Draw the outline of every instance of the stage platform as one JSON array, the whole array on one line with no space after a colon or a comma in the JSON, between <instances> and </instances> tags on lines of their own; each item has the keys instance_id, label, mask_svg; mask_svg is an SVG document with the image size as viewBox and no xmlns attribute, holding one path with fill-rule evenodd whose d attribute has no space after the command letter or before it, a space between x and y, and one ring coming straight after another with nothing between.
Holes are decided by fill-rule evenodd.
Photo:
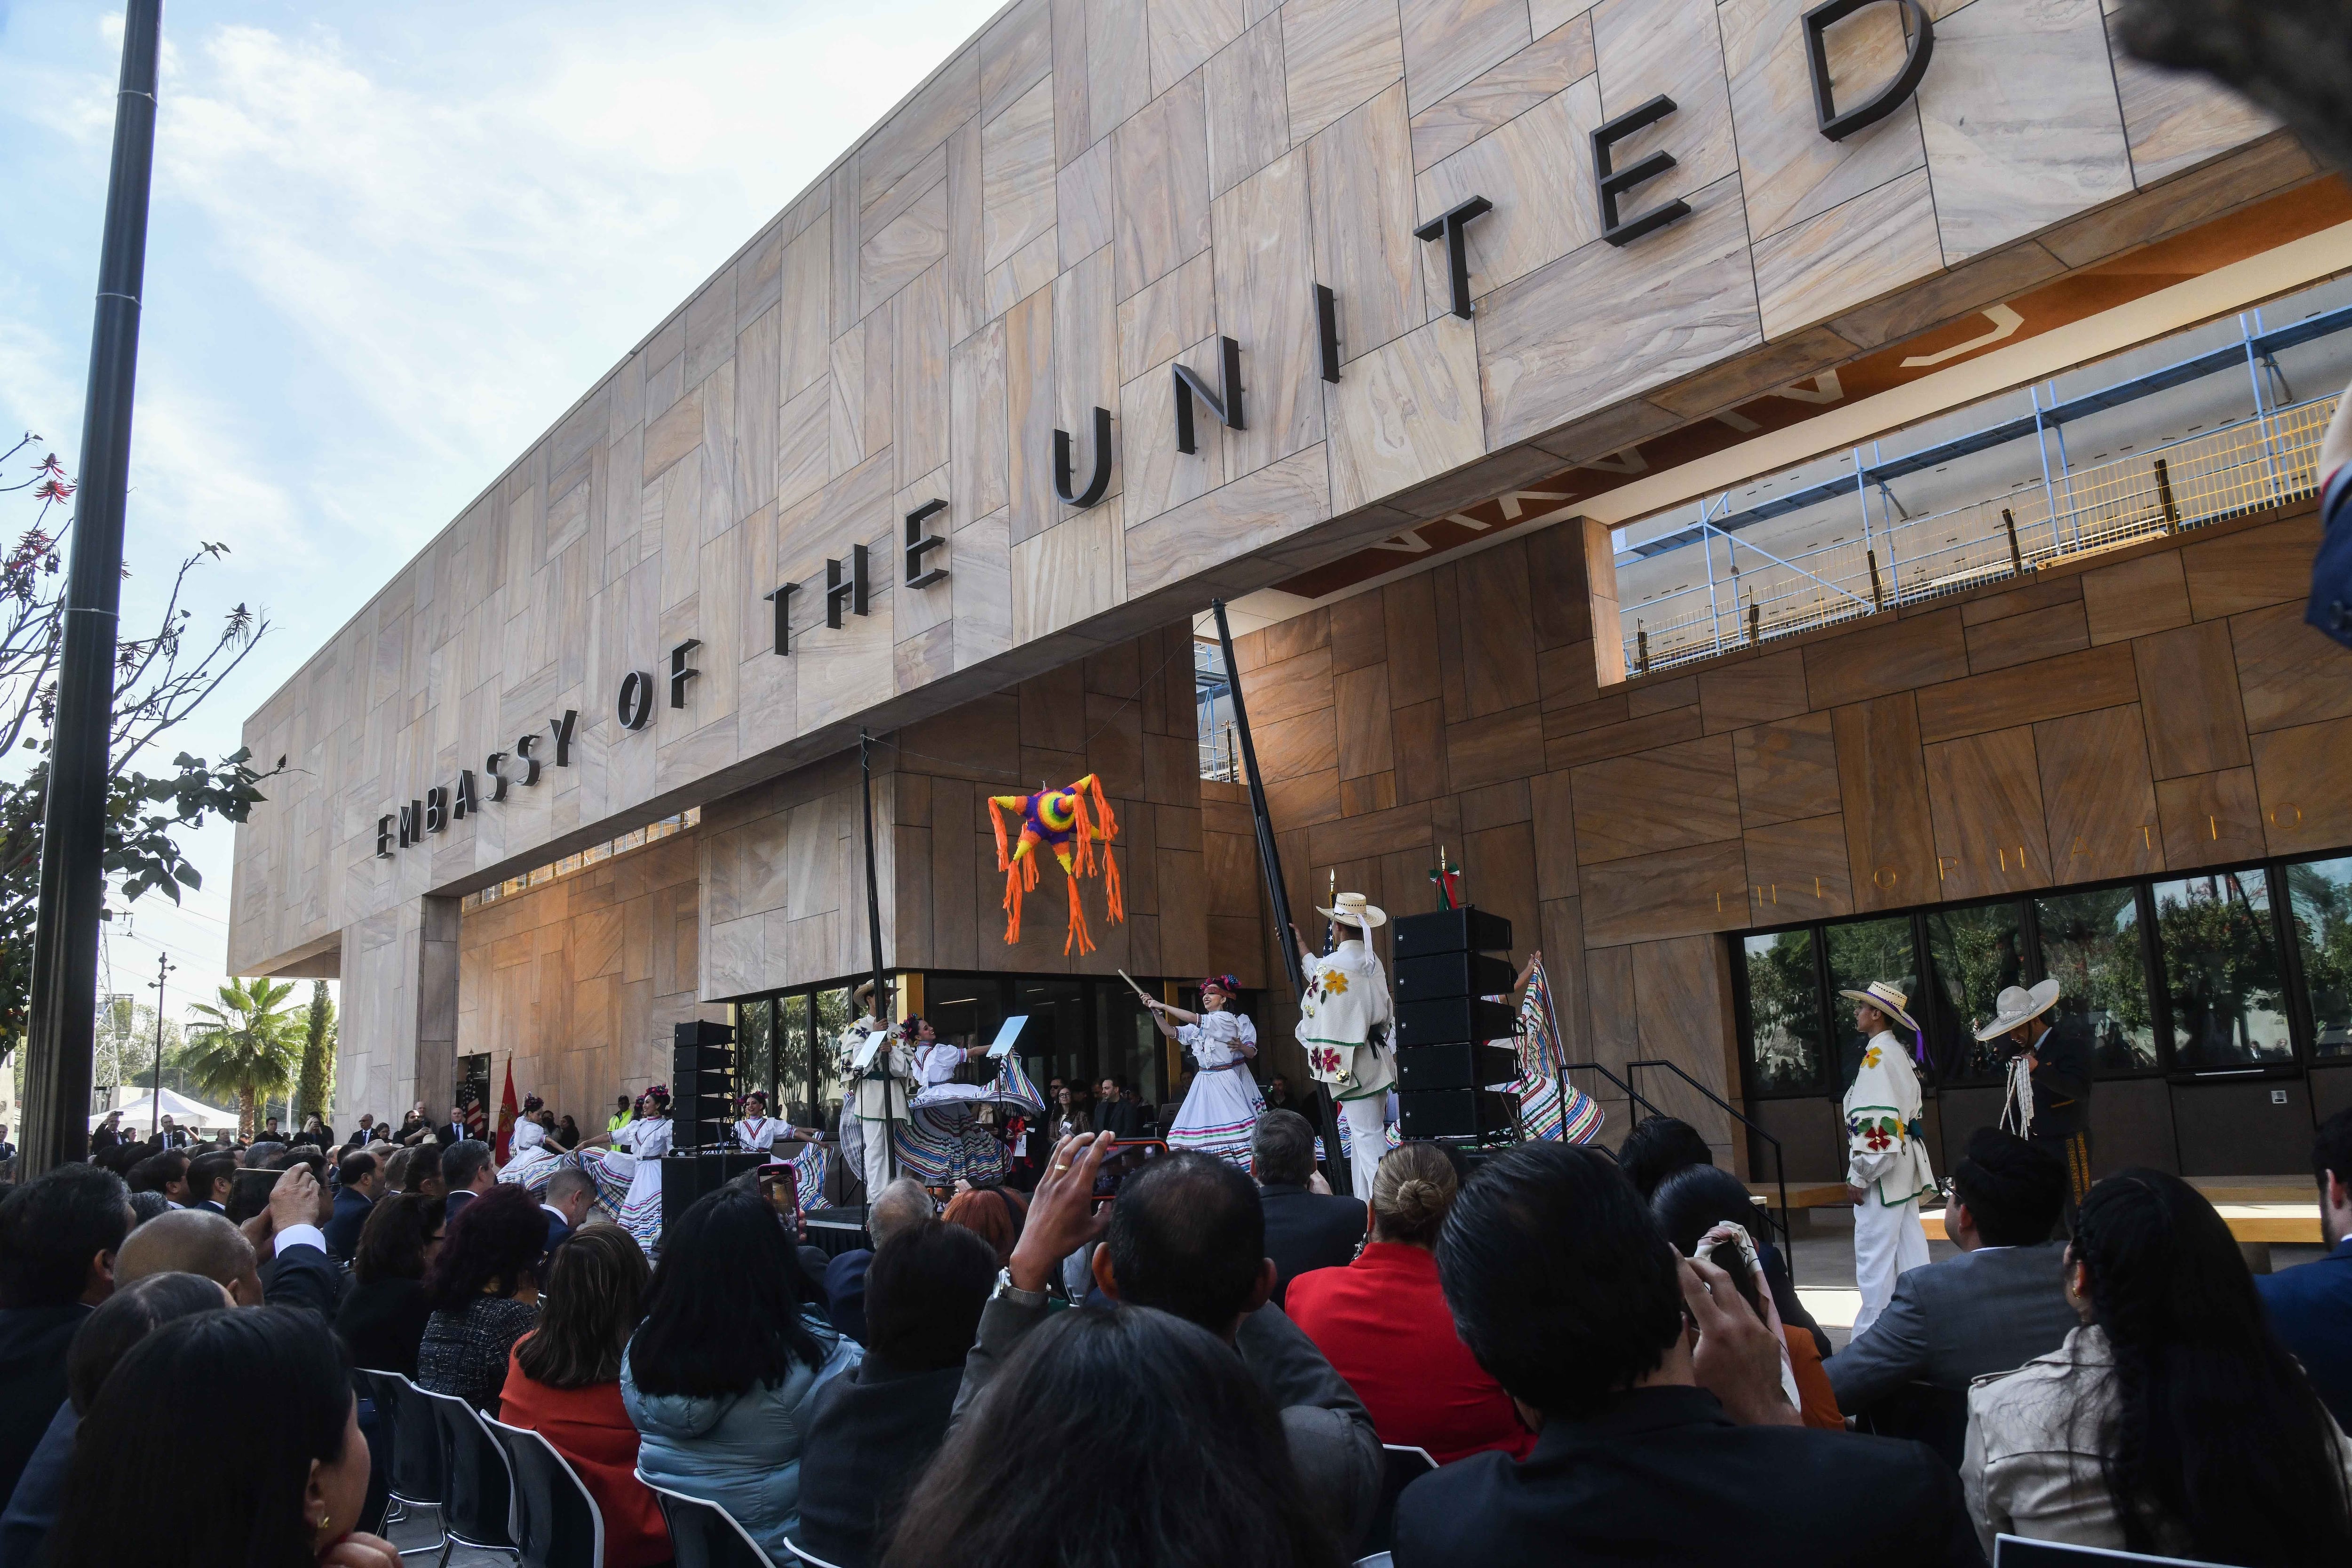
<instances>
[{"instance_id":1,"label":"stage platform","mask_svg":"<svg viewBox=\"0 0 2352 1568\"><path fill-rule=\"evenodd\" d=\"M2324 1245L2317 1204L2311 1184L2281 1177L2187 1177L2215 1206L2237 1240L2244 1245ZM1843 1184L1790 1184L1787 1205L1790 1211L1848 1206ZM1749 1193L1762 1206L1778 1207L1780 1193L1777 1184L1749 1182ZM1922 1214L1923 1226L1931 1241L1945 1239L1941 1212L1938 1208Z\"/></svg>"},{"instance_id":2,"label":"stage platform","mask_svg":"<svg viewBox=\"0 0 2352 1568\"><path fill-rule=\"evenodd\" d=\"M863 1205L822 1208L812 1212L804 1219L809 1245L817 1247L830 1257L872 1246L865 1229L866 1208Z\"/></svg>"}]
</instances>

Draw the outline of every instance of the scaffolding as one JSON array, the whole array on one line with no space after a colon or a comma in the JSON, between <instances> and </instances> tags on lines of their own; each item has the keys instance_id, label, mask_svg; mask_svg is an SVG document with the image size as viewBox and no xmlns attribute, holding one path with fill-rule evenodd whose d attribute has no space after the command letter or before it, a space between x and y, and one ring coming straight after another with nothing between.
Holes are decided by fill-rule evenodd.
<instances>
[{"instance_id":1,"label":"scaffolding","mask_svg":"<svg viewBox=\"0 0 2352 1568\"><path fill-rule=\"evenodd\" d=\"M2263 374L2275 348L2352 327L2352 310L2336 310L2273 333L2261 331L2259 312L2242 324L2241 342L2062 405L2033 387L2033 413L1888 462L1855 447L1852 474L1731 515L1729 492L1698 500L1691 523L1639 545L1629 554L1650 558L1696 544L1706 552L1702 581L1622 609L1621 633L1627 669L1645 674L2005 580L2021 579L2053 564L2301 501L2316 493L2318 447L2338 400L2335 395L2279 406L2270 402ZM2255 416L2109 462L2076 469L2066 461L2063 424L2231 367L2242 360L2254 385ZM1921 517L1903 516L1885 482L1961 456L2031 437L2041 455L2042 481ZM1861 510L1861 536L1783 558L1738 537L1741 529L1850 494Z\"/></svg>"}]
</instances>

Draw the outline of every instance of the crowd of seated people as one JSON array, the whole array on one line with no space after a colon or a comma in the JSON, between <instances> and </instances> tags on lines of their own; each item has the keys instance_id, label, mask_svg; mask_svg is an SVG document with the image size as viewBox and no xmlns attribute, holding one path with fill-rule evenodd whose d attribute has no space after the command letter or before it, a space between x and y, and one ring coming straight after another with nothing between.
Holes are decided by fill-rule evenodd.
<instances>
[{"instance_id":1,"label":"crowd of seated people","mask_svg":"<svg viewBox=\"0 0 2352 1568\"><path fill-rule=\"evenodd\" d=\"M0 1568L159 1558L391 1567L376 1413L351 1392L350 1367L394 1372L549 1439L597 1502L614 1568L651 1568L674 1553L652 1484L724 1507L777 1563L800 1551L839 1568L1089 1562L1339 1565L1378 1543L1400 1568L1516 1562L1980 1563L2000 1532L2215 1563L2341 1562L2352 1552L2352 1447L2338 1423L2352 1334L2352 1112L2322 1125L2313 1159L2328 1256L2258 1279L2209 1202L2176 1176L2132 1169L2098 1182L2064 1230L2065 1171L2009 1133L1980 1130L1953 1171L1945 1223L1958 1255L1906 1273L1873 1326L1831 1355L1747 1191L1687 1125L1650 1118L1619 1149L1528 1143L1468 1167L1452 1147L1410 1142L1381 1159L1368 1205L1328 1195L1304 1120L1273 1108L1253 1139L1253 1173L1182 1151L1144 1163L1105 1205L1094 1189L1117 1130L1074 1133L1045 1152L1034 1194L978 1188L940 1205L910 1181L875 1195L866 1249L828 1258L808 1247L800 1215L747 1178L691 1204L664 1234L657 1264L581 1193L501 1184L468 1137L237 1152L148 1150L121 1174L97 1162L61 1166L0 1198ZM150 1464L151 1437L187 1408L232 1407L271 1388L268 1431ZM1423 1450L1436 1468L1400 1489L1382 1447Z\"/></svg>"}]
</instances>

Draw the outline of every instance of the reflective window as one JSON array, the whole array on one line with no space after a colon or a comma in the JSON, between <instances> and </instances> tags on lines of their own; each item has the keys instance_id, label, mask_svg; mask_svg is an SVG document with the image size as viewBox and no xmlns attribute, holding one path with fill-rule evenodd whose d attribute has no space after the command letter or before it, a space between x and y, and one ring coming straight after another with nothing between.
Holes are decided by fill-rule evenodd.
<instances>
[{"instance_id":1,"label":"reflective window","mask_svg":"<svg viewBox=\"0 0 2352 1568\"><path fill-rule=\"evenodd\" d=\"M2205 1070L2294 1060L2284 1004L2281 965L2272 922L2268 878L2255 869L2200 876L2154 884L2158 929L2171 1018L2173 1066L2185 1070Z\"/></svg>"},{"instance_id":2,"label":"reflective window","mask_svg":"<svg viewBox=\"0 0 2352 1568\"><path fill-rule=\"evenodd\" d=\"M835 1050L851 1018L851 992L846 986L815 992L814 998L814 1019L809 1040L820 1110L828 1115L838 1110L844 1096Z\"/></svg>"},{"instance_id":3,"label":"reflective window","mask_svg":"<svg viewBox=\"0 0 2352 1568\"><path fill-rule=\"evenodd\" d=\"M736 1005L735 1016L739 1095L756 1089L768 1090L772 1111L777 1087L774 1079L771 1026L773 1005L765 999Z\"/></svg>"},{"instance_id":4,"label":"reflective window","mask_svg":"<svg viewBox=\"0 0 2352 1568\"><path fill-rule=\"evenodd\" d=\"M2288 866L2284 869L2304 986L2311 1014L2315 1054L2321 1057L2352 1056L2352 858Z\"/></svg>"},{"instance_id":5,"label":"reflective window","mask_svg":"<svg viewBox=\"0 0 2352 1568\"><path fill-rule=\"evenodd\" d=\"M925 1013L940 1039L968 1048L984 1048L994 1041L1003 1023L1002 987L994 978L926 976ZM993 1076L983 1064L967 1064L980 1069L975 1077Z\"/></svg>"},{"instance_id":6,"label":"reflective window","mask_svg":"<svg viewBox=\"0 0 2352 1568\"><path fill-rule=\"evenodd\" d=\"M2003 989L2026 984L2023 906L2012 903L1930 912L1925 919L1933 984L1920 1002L1926 1015L1914 1011L1929 1032L1940 1077L1947 1082L1985 1080L1998 1077L2002 1069L1997 1043L1977 1042L1972 1031L1995 1016L1997 994Z\"/></svg>"},{"instance_id":7,"label":"reflective window","mask_svg":"<svg viewBox=\"0 0 2352 1568\"><path fill-rule=\"evenodd\" d=\"M2152 1071L2158 1065L2136 889L2129 887L2043 898L2034 901L2042 973L2061 984L2061 996L2053 1014L2056 1019L2086 1029L2093 1042L2095 1068L2103 1072Z\"/></svg>"},{"instance_id":8,"label":"reflective window","mask_svg":"<svg viewBox=\"0 0 2352 1568\"><path fill-rule=\"evenodd\" d=\"M1848 922L1825 928L1840 1087L1850 1082L1858 1066L1864 1040L1853 1027L1853 1003L1835 994L1847 989L1861 990L1873 979L1891 983L1915 1001L1920 994L1917 957L1908 916Z\"/></svg>"},{"instance_id":9,"label":"reflective window","mask_svg":"<svg viewBox=\"0 0 2352 1568\"><path fill-rule=\"evenodd\" d=\"M778 999L773 1043L780 1098L777 1115L797 1126L823 1126L824 1120L824 1106L813 1100L808 1017L810 1000L805 993Z\"/></svg>"},{"instance_id":10,"label":"reflective window","mask_svg":"<svg viewBox=\"0 0 2352 1568\"><path fill-rule=\"evenodd\" d=\"M1749 1088L1758 1094L1816 1091L1824 1088L1825 1054L1813 931L1795 931L1743 939L1743 956L1748 1006Z\"/></svg>"}]
</instances>

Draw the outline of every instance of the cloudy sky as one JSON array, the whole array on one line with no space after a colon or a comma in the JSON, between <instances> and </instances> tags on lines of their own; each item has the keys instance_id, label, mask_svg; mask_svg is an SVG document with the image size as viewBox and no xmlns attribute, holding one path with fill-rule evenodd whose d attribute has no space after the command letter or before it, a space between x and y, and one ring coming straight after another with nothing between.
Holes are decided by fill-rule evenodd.
<instances>
[{"instance_id":1,"label":"cloudy sky","mask_svg":"<svg viewBox=\"0 0 2352 1568\"><path fill-rule=\"evenodd\" d=\"M337 1L175 0L167 14L132 468L125 629L152 623L152 591L200 541L226 542L233 553L200 574L199 622L241 601L267 611L275 627L236 680L174 742L214 755L235 749L241 720L565 407L997 7L997 0L667 0L659 6L603 0L406 0L395 6ZM74 0L0 0L0 162L10 177L0 227L0 450L26 430L75 464L121 39L121 15ZM153 894L134 906L129 936L111 936L102 988L147 994L160 950L176 963L171 1014L222 979L231 861L229 831L209 826L192 847L205 883L177 912ZM14 498L0 531L12 538L31 518Z\"/></svg>"}]
</instances>

